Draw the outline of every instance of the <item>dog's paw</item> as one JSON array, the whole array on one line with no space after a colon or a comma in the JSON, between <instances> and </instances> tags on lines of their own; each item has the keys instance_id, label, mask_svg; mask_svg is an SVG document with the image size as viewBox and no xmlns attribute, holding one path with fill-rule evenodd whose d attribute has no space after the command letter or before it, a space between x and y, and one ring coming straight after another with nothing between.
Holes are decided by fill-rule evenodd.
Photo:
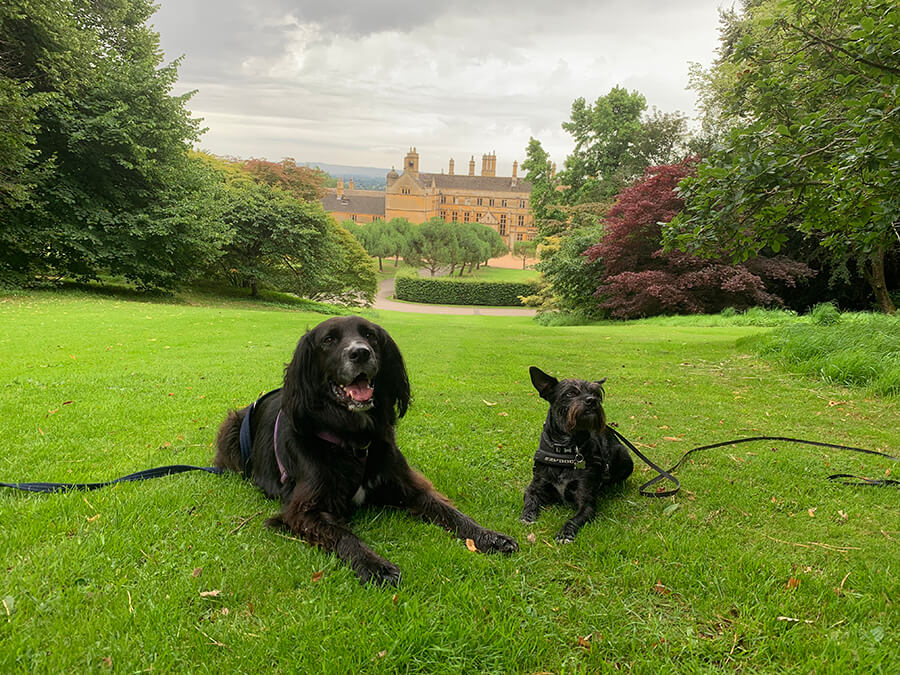
<instances>
[{"instance_id":1,"label":"dog's paw","mask_svg":"<svg viewBox=\"0 0 900 675\"><path fill-rule=\"evenodd\" d=\"M526 524L533 524L537 521L538 515L538 511L534 510L524 510L520 518L520 521Z\"/></svg>"},{"instance_id":2,"label":"dog's paw","mask_svg":"<svg viewBox=\"0 0 900 675\"><path fill-rule=\"evenodd\" d=\"M399 568L385 559L372 560L358 566L356 570L357 575L362 585L389 586L395 587L399 585L401 577L401 573Z\"/></svg>"},{"instance_id":3,"label":"dog's paw","mask_svg":"<svg viewBox=\"0 0 900 675\"><path fill-rule=\"evenodd\" d=\"M485 552L491 552L510 553L518 551L518 545L515 539L507 535L497 532L489 530L484 530L473 539L478 550Z\"/></svg>"},{"instance_id":4,"label":"dog's paw","mask_svg":"<svg viewBox=\"0 0 900 675\"><path fill-rule=\"evenodd\" d=\"M568 528L564 526L555 536L555 540L557 544L569 544L573 542L577 533L576 531L572 531Z\"/></svg>"}]
</instances>

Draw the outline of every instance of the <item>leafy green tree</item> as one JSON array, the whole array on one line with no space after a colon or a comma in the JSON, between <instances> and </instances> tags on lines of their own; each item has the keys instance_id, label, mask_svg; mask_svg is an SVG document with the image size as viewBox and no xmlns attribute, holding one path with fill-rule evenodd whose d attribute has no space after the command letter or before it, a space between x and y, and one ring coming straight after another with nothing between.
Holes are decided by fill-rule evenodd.
<instances>
[{"instance_id":1,"label":"leafy green tree","mask_svg":"<svg viewBox=\"0 0 900 675\"><path fill-rule=\"evenodd\" d=\"M595 294L604 272L602 259L589 260L584 254L587 249L601 240L605 229L601 223L590 226L571 230L563 236L552 236L545 239L541 249L541 256L537 268L548 287L545 294L551 297L544 299L543 310L555 310L592 319L602 318L602 311L599 306L599 301Z\"/></svg>"},{"instance_id":2,"label":"leafy green tree","mask_svg":"<svg viewBox=\"0 0 900 675\"><path fill-rule=\"evenodd\" d=\"M204 210L187 204L192 200L204 201L201 171L187 158L190 145L199 138L199 124L184 108L188 96L170 95L177 76L177 62L163 66L158 35L145 25L155 9L150 0L49 0L42 2L11 0L0 6L0 106L22 124L15 132L0 134L0 151L13 161L5 173L0 210L0 268L21 272L95 277L103 273L121 274L144 286L171 285L191 276L208 261L208 248L196 244L217 239L218 226Z\"/></svg>"},{"instance_id":3,"label":"leafy green tree","mask_svg":"<svg viewBox=\"0 0 900 675\"><path fill-rule=\"evenodd\" d=\"M620 87L614 87L609 93L590 104L583 98L576 99L572 104L570 121L561 126L572 135L575 145L573 152L566 158L563 182L568 188L566 195L566 203L605 202L640 175L645 166L671 161L684 154L684 141L687 129L685 117L678 113L662 113L655 109L650 117L644 118L647 105L645 97L637 91L630 92Z\"/></svg>"},{"instance_id":4,"label":"leafy green tree","mask_svg":"<svg viewBox=\"0 0 900 675\"><path fill-rule=\"evenodd\" d=\"M532 136L526 149L526 158L522 165L526 180L532 183L532 191L530 197L530 206L534 219L534 223L541 235L546 236L558 232L564 228L567 220L566 212L562 206L563 196L560 190L560 180L553 170L549 154L544 150L540 142Z\"/></svg>"},{"instance_id":5,"label":"leafy green tree","mask_svg":"<svg viewBox=\"0 0 900 675\"><path fill-rule=\"evenodd\" d=\"M395 267L399 266L399 259L407 248L415 230L415 226L406 218L399 217L391 219L388 223L388 227L391 233L392 250L389 255L394 256Z\"/></svg>"},{"instance_id":6,"label":"leafy green tree","mask_svg":"<svg viewBox=\"0 0 900 675\"><path fill-rule=\"evenodd\" d=\"M745 1L742 12L726 14L720 56L706 82L705 99L730 129L726 143L700 166L696 177L685 179L681 188L687 207L665 232L667 246L707 254L722 250L737 260L745 260L767 248L777 252L794 232L816 241L837 267L854 260L862 270L878 305L884 312L895 312L885 272L885 259L900 252L900 144L897 137L900 126L900 11L892 0L823 0L815 3L796 0Z\"/></svg>"},{"instance_id":7,"label":"leafy green tree","mask_svg":"<svg viewBox=\"0 0 900 675\"><path fill-rule=\"evenodd\" d=\"M443 267L455 266L458 262L460 254L459 247L454 227L440 218L435 217L416 227L404 255L406 262L413 266L427 268L430 272L431 276L435 276L437 270Z\"/></svg>"},{"instance_id":8,"label":"leafy green tree","mask_svg":"<svg viewBox=\"0 0 900 675\"><path fill-rule=\"evenodd\" d=\"M490 258L500 257L508 254L509 250L503 237L495 230L489 226L478 223L470 223L469 225L474 233L487 245L485 257L475 264L478 269L481 263L487 264Z\"/></svg>"},{"instance_id":9,"label":"leafy green tree","mask_svg":"<svg viewBox=\"0 0 900 675\"><path fill-rule=\"evenodd\" d=\"M486 226L476 223L457 223L457 240L460 251L459 260L459 276L463 275L466 266L468 263L470 272L474 267L490 257L491 249L486 240L480 236L480 230Z\"/></svg>"},{"instance_id":10,"label":"leafy green tree","mask_svg":"<svg viewBox=\"0 0 900 675\"><path fill-rule=\"evenodd\" d=\"M255 182L248 175L237 175L226 178L221 220L229 227L229 239L219 264L225 276L236 285L249 287L252 295L257 297L261 283L294 288L300 295L311 296L328 286L328 279L340 268L342 259L337 239L331 230L328 218L317 202L302 203L283 190ZM286 273L291 281L285 281Z\"/></svg>"},{"instance_id":11,"label":"leafy green tree","mask_svg":"<svg viewBox=\"0 0 900 675\"><path fill-rule=\"evenodd\" d=\"M319 250L326 250L328 255L314 275L309 274L308 263L305 269L302 264L295 268L295 255L290 255L283 258L285 265L295 277L292 287L298 294L318 300L353 305L370 305L374 300L377 289L377 277L374 262L358 240L344 227L330 218L326 235L329 240L328 245Z\"/></svg>"},{"instance_id":12,"label":"leafy green tree","mask_svg":"<svg viewBox=\"0 0 900 675\"><path fill-rule=\"evenodd\" d=\"M513 255L522 259L522 266L523 270L526 269L526 263L529 258L534 258L537 250L537 241L533 240L526 241L516 241L513 246Z\"/></svg>"}]
</instances>

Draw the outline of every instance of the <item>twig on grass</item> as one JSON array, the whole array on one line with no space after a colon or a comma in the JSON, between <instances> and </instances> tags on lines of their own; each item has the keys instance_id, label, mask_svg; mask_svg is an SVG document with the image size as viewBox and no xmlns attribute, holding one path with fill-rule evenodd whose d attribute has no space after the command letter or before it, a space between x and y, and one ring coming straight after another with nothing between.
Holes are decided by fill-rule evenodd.
<instances>
[{"instance_id":1,"label":"twig on grass","mask_svg":"<svg viewBox=\"0 0 900 675\"><path fill-rule=\"evenodd\" d=\"M764 535L769 539L776 542L804 548L820 547L828 550L842 553L846 553L852 550L861 550L861 547L845 546L837 546L816 542L809 542L806 544L781 540L768 535Z\"/></svg>"},{"instance_id":2,"label":"twig on grass","mask_svg":"<svg viewBox=\"0 0 900 675\"><path fill-rule=\"evenodd\" d=\"M229 647L223 643L216 640L211 637L199 628L200 627L195 626L195 629L205 637L210 640L211 643L216 646L228 649Z\"/></svg>"},{"instance_id":3,"label":"twig on grass","mask_svg":"<svg viewBox=\"0 0 900 675\"><path fill-rule=\"evenodd\" d=\"M250 521L263 513L263 511L261 510L243 520L233 529L229 533L229 535L233 535L238 531L246 524Z\"/></svg>"}]
</instances>

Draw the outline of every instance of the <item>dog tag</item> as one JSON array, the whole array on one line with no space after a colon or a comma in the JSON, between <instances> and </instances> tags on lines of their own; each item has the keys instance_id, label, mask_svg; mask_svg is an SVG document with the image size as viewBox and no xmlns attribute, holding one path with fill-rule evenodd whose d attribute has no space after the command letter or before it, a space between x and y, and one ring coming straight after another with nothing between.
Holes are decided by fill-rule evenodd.
<instances>
[{"instance_id":1,"label":"dog tag","mask_svg":"<svg viewBox=\"0 0 900 675\"><path fill-rule=\"evenodd\" d=\"M575 462L575 466L574 464L575 469L586 469L586 464L585 459L581 453L576 453Z\"/></svg>"}]
</instances>

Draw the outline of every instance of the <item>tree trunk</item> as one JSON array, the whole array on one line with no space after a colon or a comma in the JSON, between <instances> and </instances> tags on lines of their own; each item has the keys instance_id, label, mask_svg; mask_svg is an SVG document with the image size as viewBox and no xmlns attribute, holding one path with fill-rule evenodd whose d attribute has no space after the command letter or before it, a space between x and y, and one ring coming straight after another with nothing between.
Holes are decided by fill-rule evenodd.
<instances>
[{"instance_id":1,"label":"tree trunk","mask_svg":"<svg viewBox=\"0 0 900 675\"><path fill-rule=\"evenodd\" d=\"M884 249L879 247L870 257L863 266L864 276L871 286L879 307L882 311L888 314L895 314L896 308L887 288L884 267Z\"/></svg>"},{"instance_id":2,"label":"tree trunk","mask_svg":"<svg viewBox=\"0 0 900 675\"><path fill-rule=\"evenodd\" d=\"M379 271L383 271L383 259L382 257L378 257L379 265Z\"/></svg>"},{"instance_id":3,"label":"tree trunk","mask_svg":"<svg viewBox=\"0 0 900 675\"><path fill-rule=\"evenodd\" d=\"M251 292L251 297L258 298L258 283L256 279L252 279L249 283Z\"/></svg>"}]
</instances>

